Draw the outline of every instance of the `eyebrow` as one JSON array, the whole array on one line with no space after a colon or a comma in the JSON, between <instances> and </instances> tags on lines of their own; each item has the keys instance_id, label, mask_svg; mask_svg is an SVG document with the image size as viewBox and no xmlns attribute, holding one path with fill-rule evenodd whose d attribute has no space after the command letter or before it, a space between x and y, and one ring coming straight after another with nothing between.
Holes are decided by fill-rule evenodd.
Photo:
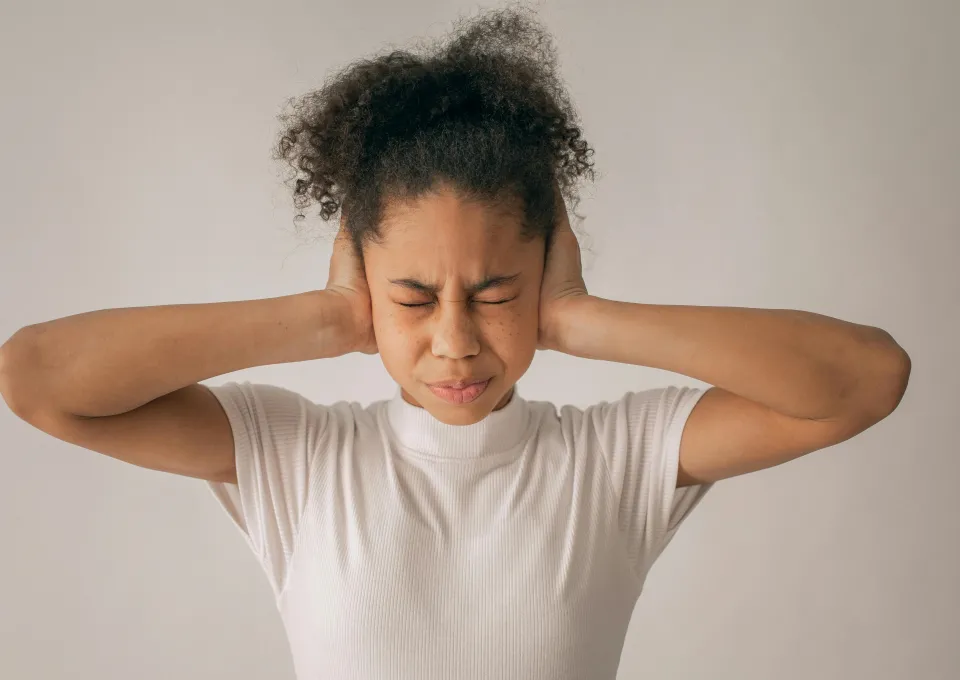
<instances>
[{"instance_id":1,"label":"eyebrow","mask_svg":"<svg viewBox=\"0 0 960 680\"><path fill-rule=\"evenodd\" d=\"M471 294L475 294L491 288L509 285L519 279L520 273L507 276L496 276L488 277L478 282L467 287L467 291ZM402 279L390 279L389 283L416 291L435 295L441 290L439 286L428 284L412 278L406 278Z\"/></svg>"}]
</instances>

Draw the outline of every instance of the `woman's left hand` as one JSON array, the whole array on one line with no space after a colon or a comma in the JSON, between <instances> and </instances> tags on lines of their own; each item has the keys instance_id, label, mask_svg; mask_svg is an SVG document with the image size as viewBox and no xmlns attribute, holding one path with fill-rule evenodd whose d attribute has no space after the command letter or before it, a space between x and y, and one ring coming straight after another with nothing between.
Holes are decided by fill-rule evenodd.
<instances>
[{"instance_id":1,"label":"woman's left hand","mask_svg":"<svg viewBox=\"0 0 960 680\"><path fill-rule=\"evenodd\" d=\"M561 338L565 323L564 318L577 303L588 294L582 274L582 266L579 243L570 225L567 210L557 185L555 185L557 200L557 222L549 252L547 253L540 293L539 316L538 349L548 349L561 351L562 343Z\"/></svg>"}]
</instances>

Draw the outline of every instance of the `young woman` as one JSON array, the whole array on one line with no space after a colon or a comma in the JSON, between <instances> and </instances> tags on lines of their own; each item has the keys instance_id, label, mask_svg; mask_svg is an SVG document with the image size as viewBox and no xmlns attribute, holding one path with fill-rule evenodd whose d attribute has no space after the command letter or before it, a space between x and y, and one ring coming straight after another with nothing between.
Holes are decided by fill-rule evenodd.
<instances>
[{"instance_id":1,"label":"young woman","mask_svg":"<svg viewBox=\"0 0 960 680\"><path fill-rule=\"evenodd\" d=\"M2 396L19 417L56 437L137 465L207 480L263 565L288 632L298 677L399 680L614 678L631 613L650 566L713 482L779 464L848 439L892 413L905 391L911 360L883 330L800 311L678 306L611 301L588 294L581 275L579 249L564 207L579 179L592 176L590 153L557 76L550 41L521 10L502 10L460 25L449 40L422 54L396 52L352 65L292 106L276 151L298 171L293 190L299 209L317 201L322 218L341 217L326 289L274 299L102 310L27 326L6 342L1 353ZM669 370L713 385L706 390L674 386L635 392L583 409L524 399L515 388L538 349ZM198 381L253 366L333 357L352 352L378 353L399 388L393 397L364 406L354 403L319 404L278 386L245 383L208 387Z\"/></svg>"}]
</instances>

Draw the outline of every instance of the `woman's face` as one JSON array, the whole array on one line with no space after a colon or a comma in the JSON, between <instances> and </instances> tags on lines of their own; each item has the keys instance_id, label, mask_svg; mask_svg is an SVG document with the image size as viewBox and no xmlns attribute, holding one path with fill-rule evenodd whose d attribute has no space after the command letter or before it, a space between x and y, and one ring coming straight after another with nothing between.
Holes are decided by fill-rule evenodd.
<instances>
[{"instance_id":1,"label":"woman's face","mask_svg":"<svg viewBox=\"0 0 960 680\"><path fill-rule=\"evenodd\" d=\"M388 204L381 227L382 242L364 244L365 269L371 296L373 320L379 353L389 374L400 385L404 399L427 410L443 423L462 425L476 423L509 401L511 390L530 365L537 345L539 296L544 262L544 243L540 238L524 242L520 237L520 216L505 210L492 210L488 205L465 201L445 186L414 201ZM485 382L471 387L444 389L442 383L450 381Z\"/></svg>"}]
</instances>

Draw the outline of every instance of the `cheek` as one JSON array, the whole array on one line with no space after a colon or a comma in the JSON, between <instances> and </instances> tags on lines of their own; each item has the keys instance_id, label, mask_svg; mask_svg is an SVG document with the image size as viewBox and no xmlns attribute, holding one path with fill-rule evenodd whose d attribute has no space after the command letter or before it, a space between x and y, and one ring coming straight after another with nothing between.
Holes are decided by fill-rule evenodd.
<instances>
[{"instance_id":1,"label":"cheek","mask_svg":"<svg viewBox=\"0 0 960 680\"><path fill-rule=\"evenodd\" d=\"M413 315L405 314L403 309L397 309L393 303L388 300L379 304L375 300L372 305L372 319L379 352L384 358L385 363L389 360L395 363L411 362L419 336L412 322Z\"/></svg>"},{"instance_id":2,"label":"cheek","mask_svg":"<svg viewBox=\"0 0 960 680\"><path fill-rule=\"evenodd\" d=\"M497 354L508 363L528 361L534 354L538 337L538 307L537 300L528 295L525 300L517 300L518 304L491 314L485 322L487 341Z\"/></svg>"}]
</instances>

